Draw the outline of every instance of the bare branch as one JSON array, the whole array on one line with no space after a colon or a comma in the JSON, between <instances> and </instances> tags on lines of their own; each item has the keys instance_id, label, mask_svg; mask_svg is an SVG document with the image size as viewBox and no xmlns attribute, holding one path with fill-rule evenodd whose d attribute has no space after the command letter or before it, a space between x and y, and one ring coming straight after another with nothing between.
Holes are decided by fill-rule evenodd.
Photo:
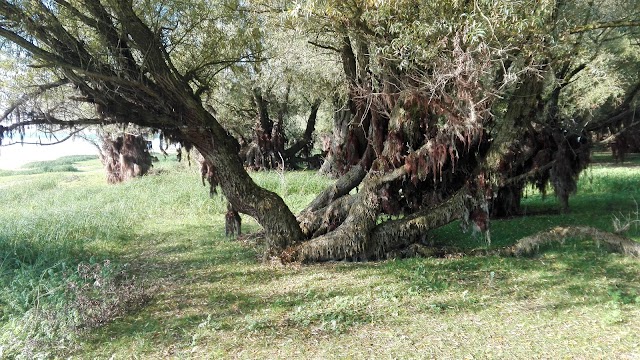
<instances>
[{"instance_id":1,"label":"bare branch","mask_svg":"<svg viewBox=\"0 0 640 360\"><path fill-rule=\"evenodd\" d=\"M312 41L308 41L309 44L320 48L330 50L339 53L341 52L341 50L335 47L328 45L322 44Z\"/></svg>"},{"instance_id":2,"label":"bare branch","mask_svg":"<svg viewBox=\"0 0 640 360\"><path fill-rule=\"evenodd\" d=\"M72 120L62 120L46 114L43 114L43 116L38 118L33 118L30 120L13 123L7 126L0 126L0 133L9 133L17 129L22 128L29 126L40 125L55 125L65 127L71 127L81 125L102 125L105 123L105 119L93 118L80 118Z\"/></svg>"},{"instance_id":3,"label":"bare branch","mask_svg":"<svg viewBox=\"0 0 640 360\"><path fill-rule=\"evenodd\" d=\"M574 28L569 31L570 34L575 34L600 29L612 28L631 27L640 27L640 21L613 21L609 22L598 22L585 25Z\"/></svg>"},{"instance_id":4,"label":"bare branch","mask_svg":"<svg viewBox=\"0 0 640 360\"><path fill-rule=\"evenodd\" d=\"M20 98L10 105L8 109L4 111L0 117L0 121L4 120L14 111L20 106L24 104L28 101L37 97L49 90L55 88L65 85L69 83L69 79L62 79L58 81L50 84L47 84L38 86L36 91L31 93L22 95Z\"/></svg>"},{"instance_id":5,"label":"bare branch","mask_svg":"<svg viewBox=\"0 0 640 360\"><path fill-rule=\"evenodd\" d=\"M73 131L67 136L62 139L57 139L57 137L55 142L42 142L40 139L38 142L34 142L18 141L5 144L4 143L0 144L0 147L8 146L17 144L26 145L35 145L46 146L59 144L64 142L72 138L78 134L86 129L88 127L84 127Z\"/></svg>"}]
</instances>

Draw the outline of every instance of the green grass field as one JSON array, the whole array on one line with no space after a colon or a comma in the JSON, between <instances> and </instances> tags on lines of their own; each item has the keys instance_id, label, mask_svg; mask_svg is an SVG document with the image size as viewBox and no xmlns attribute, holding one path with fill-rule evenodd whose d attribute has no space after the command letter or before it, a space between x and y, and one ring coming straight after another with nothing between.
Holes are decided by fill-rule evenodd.
<instances>
[{"instance_id":1,"label":"green grass field","mask_svg":"<svg viewBox=\"0 0 640 360\"><path fill-rule=\"evenodd\" d=\"M107 185L98 160L85 158L64 158L57 161L34 164L22 170L0 172L0 335L0 358L156 359L175 358L240 358L244 359L313 358L436 358L440 359L517 358L599 358L640 359L640 260L610 253L587 240L568 239L564 244L546 248L533 258L470 257L449 259L419 258L356 264L339 262L307 266L284 266L261 263L259 246L224 238L224 199L208 197L197 170L170 160L155 164L154 174L119 185ZM522 237L553 226L585 224L612 231L612 219L637 220L640 197L640 160L637 156L619 167L608 163L608 156L598 155L595 164L581 177L578 195L570 199L571 213L560 215L554 195L543 198L531 190L522 204L526 216L492 222L492 246L505 246ZM258 183L283 195L289 206L300 211L329 181L310 172L253 174ZM462 232L456 223L431 233L436 243L481 248L486 244ZM259 227L253 220L243 216L243 232L258 231ZM640 241L640 226L632 226L628 236Z\"/></svg>"}]
</instances>

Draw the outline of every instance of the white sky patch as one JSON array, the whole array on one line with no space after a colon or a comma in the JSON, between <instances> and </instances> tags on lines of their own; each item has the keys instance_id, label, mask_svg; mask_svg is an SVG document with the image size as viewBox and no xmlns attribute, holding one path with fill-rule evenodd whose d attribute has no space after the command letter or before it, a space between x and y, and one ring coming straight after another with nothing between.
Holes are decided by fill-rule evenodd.
<instances>
[{"instance_id":1,"label":"white sky patch","mask_svg":"<svg viewBox=\"0 0 640 360\"><path fill-rule=\"evenodd\" d=\"M64 156L73 155L98 155L98 151L95 146L84 140L77 138L68 140L59 144L51 145L44 145L16 144L5 146L0 146L0 169L10 170L19 168L29 162L38 161L53 160Z\"/></svg>"}]
</instances>

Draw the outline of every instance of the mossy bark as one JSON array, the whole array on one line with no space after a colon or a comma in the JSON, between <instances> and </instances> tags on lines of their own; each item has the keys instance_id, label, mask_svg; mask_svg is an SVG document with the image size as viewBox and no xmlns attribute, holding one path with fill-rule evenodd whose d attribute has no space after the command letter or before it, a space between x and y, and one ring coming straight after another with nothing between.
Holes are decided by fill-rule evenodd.
<instances>
[{"instance_id":1,"label":"mossy bark","mask_svg":"<svg viewBox=\"0 0 640 360\"><path fill-rule=\"evenodd\" d=\"M349 259L354 260L364 260L367 256L371 230L376 226L379 213L380 203L378 191L384 184L404 176L407 171L403 168L399 168L387 174L383 174L376 172L369 172L362 183L362 188L349 204L350 208L345 220L333 231L295 246L288 251L290 260L305 262L314 262Z\"/></svg>"}]
</instances>

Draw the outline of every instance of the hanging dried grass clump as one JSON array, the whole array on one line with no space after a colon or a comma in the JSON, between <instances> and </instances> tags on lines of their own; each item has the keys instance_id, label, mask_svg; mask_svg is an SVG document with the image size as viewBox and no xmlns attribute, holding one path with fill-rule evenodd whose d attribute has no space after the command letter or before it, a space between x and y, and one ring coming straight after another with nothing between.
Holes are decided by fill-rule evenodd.
<instances>
[{"instance_id":1,"label":"hanging dried grass clump","mask_svg":"<svg viewBox=\"0 0 640 360\"><path fill-rule=\"evenodd\" d=\"M554 163L550 171L550 179L556 194L561 204L563 212L567 212L569 208L568 200L570 195L575 193L577 189L577 182L580 172L586 168L590 161L590 147L586 137L581 137L575 134L567 135L565 134L561 135L555 134L556 140L558 144L558 149L554 155Z\"/></svg>"},{"instance_id":2,"label":"hanging dried grass clump","mask_svg":"<svg viewBox=\"0 0 640 360\"><path fill-rule=\"evenodd\" d=\"M107 173L107 182L111 184L122 182L138 176L142 176L148 173L152 166L152 158L147 147L147 142L142 135L124 134L113 139L108 134L102 138L102 144L100 157Z\"/></svg>"}]
</instances>

